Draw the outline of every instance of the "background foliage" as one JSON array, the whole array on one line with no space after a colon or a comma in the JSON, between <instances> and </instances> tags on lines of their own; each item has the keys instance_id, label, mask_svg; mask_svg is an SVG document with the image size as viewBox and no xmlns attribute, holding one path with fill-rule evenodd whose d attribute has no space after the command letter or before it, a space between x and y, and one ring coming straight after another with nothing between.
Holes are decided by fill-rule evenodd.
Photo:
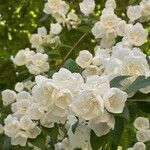
<instances>
[{"instance_id":1,"label":"background foliage","mask_svg":"<svg viewBox=\"0 0 150 150\"><path fill-rule=\"evenodd\" d=\"M24 80L29 77L29 75L26 68L20 67L15 68L13 64L10 59L10 56L16 54L18 50L28 47L30 47L29 39L32 33L36 33L38 27L45 25L49 29L50 22L54 22L52 17L43 13L43 9L45 0L0 0L0 92L7 88L12 90L16 82ZM94 38L90 31L93 25L99 18L102 9L104 8L105 0L96 0L96 8L95 13L89 16L89 18L85 18L80 11L78 5L81 0L65 0L71 5L72 11L76 11L79 16L83 20L78 30L71 29L69 32L66 28L60 35L61 41L62 43L55 49L51 49L47 44L45 48L46 52L49 56L49 61L51 69L49 75L58 70L60 66L62 66L66 60L70 58L75 59L75 58L80 50L85 49L89 50L92 52L94 47L97 43ZM124 122L132 122L138 114L136 113L136 109L140 109L139 114L148 115L144 112L146 111L150 112L148 108L149 104L146 102L143 103L139 102L136 103L132 101L128 105L128 109L125 113L125 119L119 118ZM138 4L141 0L116 0L117 4L116 14L122 18L127 20L126 12L127 6L132 5ZM123 133L122 138L119 145L124 145L124 147L128 147L127 143L133 144L132 138L135 138L134 133L132 136L131 126L121 126L126 129ZM0 138L0 147L3 149L10 149L9 144L9 138L4 137ZM149 40L141 47L145 53L150 54L150 36ZM2 104L0 104L0 121L2 121L3 116L7 110L2 109ZM120 139L121 135L115 135L112 133L110 133L109 138L113 138ZM142 24L148 29L150 29L149 23ZM95 141L95 145L102 144L95 140L93 135L93 139ZM73 49L70 54L71 47L73 47ZM107 140L102 140L100 141L104 142ZM107 147L108 150L112 147ZM104 139L109 137L103 137ZM65 65L68 67L66 62ZM130 113L130 118L128 117Z\"/></svg>"}]
</instances>

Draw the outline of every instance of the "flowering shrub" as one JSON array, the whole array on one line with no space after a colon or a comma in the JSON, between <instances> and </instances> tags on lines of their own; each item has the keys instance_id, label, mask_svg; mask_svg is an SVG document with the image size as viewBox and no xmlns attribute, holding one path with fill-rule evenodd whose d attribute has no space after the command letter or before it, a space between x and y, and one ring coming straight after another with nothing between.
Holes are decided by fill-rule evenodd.
<instances>
[{"instance_id":1,"label":"flowering shrub","mask_svg":"<svg viewBox=\"0 0 150 150\"><path fill-rule=\"evenodd\" d=\"M82 149L83 150L123 150L128 148L128 150L141 150L150 149L150 130L149 119L144 116L149 116L149 107L150 79L150 62L149 57L142 50L142 45L147 42L148 36L148 29L144 28L144 23L150 21L150 0L144 0L135 6L129 6L127 10L128 20L124 20L115 14L115 10L117 6L115 0L107 0L104 8L101 13L100 18L96 20L92 19L92 15L96 7L94 0L84 0L78 5L83 16L79 16L78 12L71 8L67 2L62 0L48 0L45 4L43 11L48 15L52 16L54 20L51 22L49 32L44 26L37 29L37 33L32 35L30 39L31 47L20 50L16 55L11 57L11 59L15 66L25 66L31 75L29 78L21 82L16 83L14 90L8 89L2 91L2 97L3 107L12 109L9 114L2 116L3 122L0 126L0 134L6 135L10 141L11 145L35 149L66 150ZM60 55L59 46L68 47L68 45L63 44L63 36L67 30L80 30L85 33L74 45L63 59L63 61L53 60L53 55ZM75 59L69 58L70 54L89 32L93 34L94 39L90 39L93 47L94 51L85 49L80 51L78 55ZM88 24L91 20L92 27L88 27L87 31L83 31L86 27L81 28L83 22ZM53 63L58 64L53 67ZM137 117L142 114L143 117Z\"/></svg>"}]
</instances>

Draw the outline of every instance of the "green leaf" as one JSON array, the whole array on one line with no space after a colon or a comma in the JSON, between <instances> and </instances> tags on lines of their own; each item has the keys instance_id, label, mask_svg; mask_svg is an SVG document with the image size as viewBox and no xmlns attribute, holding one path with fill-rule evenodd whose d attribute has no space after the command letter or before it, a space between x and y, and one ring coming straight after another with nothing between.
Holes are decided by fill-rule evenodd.
<instances>
[{"instance_id":1,"label":"green leaf","mask_svg":"<svg viewBox=\"0 0 150 150\"><path fill-rule=\"evenodd\" d=\"M149 102L150 104L150 94L144 94L140 92L137 92L133 97L128 99L128 101L133 102Z\"/></svg>"},{"instance_id":2,"label":"green leaf","mask_svg":"<svg viewBox=\"0 0 150 150\"><path fill-rule=\"evenodd\" d=\"M119 144L119 142L123 133L124 129L124 119L120 117L116 116L115 119L115 126L114 130L110 131L108 138L109 141L110 139L110 144L112 148L112 150L116 150Z\"/></svg>"},{"instance_id":3,"label":"green leaf","mask_svg":"<svg viewBox=\"0 0 150 150\"><path fill-rule=\"evenodd\" d=\"M37 147L42 149L46 149L46 137L42 132L37 138L33 139L31 139L27 140L33 145Z\"/></svg>"},{"instance_id":4,"label":"green leaf","mask_svg":"<svg viewBox=\"0 0 150 150\"><path fill-rule=\"evenodd\" d=\"M110 81L110 87L119 87L117 88L122 87L120 83L122 81L131 76L119 76L114 78Z\"/></svg>"},{"instance_id":5,"label":"green leaf","mask_svg":"<svg viewBox=\"0 0 150 150\"><path fill-rule=\"evenodd\" d=\"M77 65L75 61L70 58L71 59L69 59L64 63L63 67L69 70L73 73L77 72L75 73L81 73L82 69Z\"/></svg>"},{"instance_id":6,"label":"green leaf","mask_svg":"<svg viewBox=\"0 0 150 150\"><path fill-rule=\"evenodd\" d=\"M103 146L105 144L107 137L107 135L105 135L100 137L96 137L98 136L94 133L95 132L91 130L90 136L90 140L91 146L93 150L99 150L101 146Z\"/></svg>"},{"instance_id":7,"label":"green leaf","mask_svg":"<svg viewBox=\"0 0 150 150\"><path fill-rule=\"evenodd\" d=\"M130 86L129 84L129 86L126 90L127 93L137 92L138 90L145 87L150 85L150 77L140 76L138 77L137 78Z\"/></svg>"}]
</instances>

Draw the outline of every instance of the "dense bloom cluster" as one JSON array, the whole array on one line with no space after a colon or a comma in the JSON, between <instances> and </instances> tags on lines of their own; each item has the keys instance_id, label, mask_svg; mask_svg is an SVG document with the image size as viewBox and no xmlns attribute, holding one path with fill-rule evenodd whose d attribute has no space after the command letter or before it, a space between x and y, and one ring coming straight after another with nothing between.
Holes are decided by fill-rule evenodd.
<instances>
[{"instance_id":1,"label":"dense bloom cluster","mask_svg":"<svg viewBox=\"0 0 150 150\"><path fill-rule=\"evenodd\" d=\"M30 41L32 48L36 48L36 51L41 52L45 51L44 50L44 45L48 44L52 45L50 46L53 47L57 46L60 41L60 39L58 35L59 34L61 33L62 29L61 25L58 23L52 23L50 26L50 32L51 33L47 34L47 31L45 27L42 27L38 28L37 34L33 34L31 37Z\"/></svg>"},{"instance_id":2,"label":"dense bloom cluster","mask_svg":"<svg viewBox=\"0 0 150 150\"><path fill-rule=\"evenodd\" d=\"M131 22L133 22L138 19L143 22L144 21L149 21L150 19L150 0L141 0L143 1L139 3L141 4L133 6L129 6L127 11L127 15Z\"/></svg>"},{"instance_id":3,"label":"dense bloom cluster","mask_svg":"<svg viewBox=\"0 0 150 150\"><path fill-rule=\"evenodd\" d=\"M43 73L43 72L47 72L49 70L48 55L46 54L42 54L44 53L38 52L36 53L28 48L24 49L23 49L18 52L14 58L12 58L13 61L15 65L20 66L21 66L25 65L28 69L31 74L35 74L35 75Z\"/></svg>"},{"instance_id":4,"label":"dense bloom cluster","mask_svg":"<svg viewBox=\"0 0 150 150\"><path fill-rule=\"evenodd\" d=\"M18 82L15 86L14 90L7 89L2 92L2 97L3 105L6 106L10 105L12 113L8 115L4 122L4 126L0 126L0 133L4 133L11 138L11 144L25 146L27 143L27 139L34 139L42 132L40 127L52 128L56 125L64 125L66 133L59 132L58 141L55 145L55 150L73 150L77 148L81 148L84 150L92 150L90 140L90 132L92 131L99 137L105 135L115 128L115 115L121 114L124 110L127 99L131 95L122 89L110 86L110 81L115 77L124 75L131 76L124 82L120 82L123 87L127 86L139 76L142 75L148 77L150 76L150 69L145 55L139 47L146 42L148 35L148 31L144 29L141 23L128 23L118 17L114 12L116 5L115 0L107 0L103 11L99 21L95 23L94 27L91 30L96 39L101 41L94 49L95 53L93 54L87 50L80 51L78 56L75 61L82 70L82 73L73 73L67 69L62 67L49 78L46 74L42 74L49 71L48 55L44 53L44 45L49 43L52 47L56 44L60 42L59 35L62 31L62 27L65 25L69 28L77 28L81 21L76 14L71 12L70 7L65 1L59 0L48 0L44 8L44 12L53 16L57 22L50 25L49 35L45 27L38 28L37 34L33 34L30 40L32 48L36 48L36 52L27 48L19 51L13 59L12 57L13 63L17 66L21 66L25 65L28 69L30 73L35 75L34 83L33 81ZM137 139L138 141L131 150L139 150L139 146L143 150L146 148L144 142L150 141L149 120L146 118L140 117L135 120L134 125L137 130ZM130 19L133 21L139 18L138 16L146 16L149 9L149 1L143 1L139 4L142 5L142 15L138 14L141 12L135 13L138 9L130 7L127 12ZM89 16L95 9L95 4L94 0L83 0L79 5L80 10L85 16ZM150 86L140 89L141 92L146 93L150 93ZM75 131L72 130L74 124L77 124ZM116 42L116 37L120 37L120 42ZM135 16L131 17L131 16L133 12Z\"/></svg>"},{"instance_id":5,"label":"dense bloom cluster","mask_svg":"<svg viewBox=\"0 0 150 150\"><path fill-rule=\"evenodd\" d=\"M138 142L136 143L135 144L132 148L128 148L127 150L146 150L146 145L143 143L146 142L150 141L150 126L149 119L147 118L142 117L138 117L134 122L134 126L137 130L136 137Z\"/></svg>"},{"instance_id":6,"label":"dense bloom cluster","mask_svg":"<svg viewBox=\"0 0 150 150\"><path fill-rule=\"evenodd\" d=\"M81 22L81 21L77 15L77 14L74 13L70 11L70 7L65 1L61 0L48 0L48 2L46 3L43 11L47 14L51 14L55 19L58 23L62 23L62 24L67 26L69 29L72 28L77 28L77 27Z\"/></svg>"}]
</instances>

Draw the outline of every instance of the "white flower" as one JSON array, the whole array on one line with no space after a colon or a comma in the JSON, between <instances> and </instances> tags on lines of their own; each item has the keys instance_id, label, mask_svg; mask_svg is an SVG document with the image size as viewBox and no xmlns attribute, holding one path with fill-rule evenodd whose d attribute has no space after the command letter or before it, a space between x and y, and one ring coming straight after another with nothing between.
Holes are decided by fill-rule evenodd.
<instances>
[{"instance_id":1,"label":"white flower","mask_svg":"<svg viewBox=\"0 0 150 150\"><path fill-rule=\"evenodd\" d=\"M90 76L86 78L86 82L82 87L82 88L92 90L98 90L98 93L103 95L104 94L106 90L110 88L109 80L108 80L107 76L103 76L93 75L94 76Z\"/></svg>"},{"instance_id":2,"label":"white flower","mask_svg":"<svg viewBox=\"0 0 150 150\"><path fill-rule=\"evenodd\" d=\"M98 67L94 65L90 65L86 68L85 69L82 73L82 76L85 78L89 76L96 75L100 75L102 72L102 70Z\"/></svg>"},{"instance_id":3,"label":"white flower","mask_svg":"<svg viewBox=\"0 0 150 150\"><path fill-rule=\"evenodd\" d=\"M23 91L24 87L24 86L23 82L17 82L15 86L15 91L19 92Z\"/></svg>"},{"instance_id":4,"label":"white flower","mask_svg":"<svg viewBox=\"0 0 150 150\"><path fill-rule=\"evenodd\" d=\"M142 16L145 17L149 17L150 15L150 1L148 0L142 0L142 3L141 1L140 5L142 8Z\"/></svg>"},{"instance_id":5,"label":"white flower","mask_svg":"<svg viewBox=\"0 0 150 150\"><path fill-rule=\"evenodd\" d=\"M88 51L87 50L84 50L80 51L79 55L76 59L76 63L82 68L85 68L89 66L92 62L92 58L93 58L92 54Z\"/></svg>"},{"instance_id":6,"label":"white flower","mask_svg":"<svg viewBox=\"0 0 150 150\"><path fill-rule=\"evenodd\" d=\"M27 116L25 115L26 116L22 116L20 119L20 120L19 124L21 129L24 130L28 130L34 126L34 124L31 119Z\"/></svg>"},{"instance_id":7,"label":"white flower","mask_svg":"<svg viewBox=\"0 0 150 150\"><path fill-rule=\"evenodd\" d=\"M110 88L112 89L108 89L106 93L105 93L103 98L104 100L104 105L106 109L110 112L115 113L122 113L125 105L125 103L127 99L127 93L124 92L119 89L115 88Z\"/></svg>"},{"instance_id":8,"label":"white flower","mask_svg":"<svg viewBox=\"0 0 150 150\"><path fill-rule=\"evenodd\" d=\"M73 74L68 70L64 68L62 68L56 73L54 73L52 79L53 81L59 88L71 90L69 91L74 92L78 90L80 82L82 82L82 78L80 75L79 79L80 77L79 81L77 75Z\"/></svg>"},{"instance_id":9,"label":"white flower","mask_svg":"<svg viewBox=\"0 0 150 150\"><path fill-rule=\"evenodd\" d=\"M29 107L27 111L27 115L33 120L37 120L42 119L42 118L44 115L44 110L46 110L37 103L32 103L30 107Z\"/></svg>"},{"instance_id":10,"label":"white flower","mask_svg":"<svg viewBox=\"0 0 150 150\"><path fill-rule=\"evenodd\" d=\"M6 106L14 102L16 98L16 93L14 91L7 89L3 91L2 91L1 95L2 93L2 97L3 105Z\"/></svg>"},{"instance_id":11,"label":"white flower","mask_svg":"<svg viewBox=\"0 0 150 150\"><path fill-rule=\"evenodd\" d=\"M27 135L24 131L19 131L16 135L11 138L11 144L14 145L26 146L28 136Z\"/></svg>"},{"instance_id":12,"label":"white flower","mask_svg":"<svg viewBox=\"0 0 150 150\"><path fill-rule=\"evenodd\" d=\"M71 127L68 131L68 134L69 140L74 149L77 148L84 148L89 150L88 143L89 139L90 131L88 127L82 124L78 124L77 128L76 129L75 133L73 133Z\"/></svg>"},{"instance_id":13,"label":"white flower","mask_svg":"<svg viewBox=\"0 0 150 150\"><path fill-rule=\"evenodd\" d=\"M75 29L77 28L77 27L81 22L80 18L74 13L73 12L69 12L67 15L67 17L65 21L66 24L68 29L71 29L71 27Z\"/></svg>"},{"instance_id":14,"label":"white flower","mask_svg":"<svg viewBox=\"0 0 150 150\"><path fill-rule=\"evenodd\" d=\"M54 94L54 97L55 105L61 108L62 109L67 109L67 108L69 105L72 99L72 94L69 90L65 89L67 90L64 89L62 89L60 90Z\"/></svg>"},{"instance_id":15,"label":"white flower","mask_svg":"<svg viewBox=\"0 0 150 150\"><path fill-rule=\"evenodd\" d=\"M146 150L146 145L145 144L141 142L138 142L134 144L133 149L136 150Z\"/></svg>"},{"instance_id":16,"label":"white flower","mask_svg":"<svg viewBox=\"0 0 150 150\"><path fill-rule=\"evenodd\" d=\"M30 51L30 49L28 48L21 50L18 52L13 60L13 63L18 66L26 65L31 59L32 55L34 55L34 51Z\"/></svg>"},{"instance_id":17,"label":"white flower","mask_svg":"<svg viewBox=\"0 0 150 150\"><path fill-rule=\"evenodd\" d=\"M147 118L141 117L140 117L136 118L136 120L134 122L134 127L139 130L148 129L150 128L150 126L149 119Z\"/></svg>"},{"instance_id":18,"label":"white flower","mask_svg":"<svg viewBox=\"0 0 150 150\"><path fill-rule=\"evenodd\" d=\"M102 136L107 134L111 129L107 124L106 122L103 123L101 122L97 124L95 124L92 122L91 121L88 125L90 129L91 128L93 130L98 137Z\"/></svg>"},{"instance_id":19,"label":"white flower","mask_svg":"<svg viewBox=\"0 0 150 150\"><path fill-rule=\"evenodd\" d=\"M140 5L136 5L134 6L129 6L127 10L127 14L128 18L132 21L136 20L142 16L142 7L138 6Z\"/></svg>"},{"instance_id":20,"label":"white flower","mask_svg":"<svg viewBox=\"0 0 150 150\"><path fill-rule=\"evenodd\" d=\"M145 129L137 131L136 136L137 140L140 142L146 142L150 140L150 130L143 130Z\"/></svg>"},{"instance_id":21,"label":"white flower","mask_svg":"<svg viewBox=\"0 0 150 150\"><path fill-rule=\"evenodd\" d=\"M118 18L114 13L110 13L108 8L108 13L106 10L105 14L104 12L100 18L100 20L102 27L107 31L105 32L109 33L112 32L110 33L116 32L117 27L119 19Z\"/></svg>"},{"instance_id":22,"label":"white flower","mask_svg":"<svg viewBox=\"0 0 150 150\"><path fill-rule=\"evenodd\" d=\"M41 45L45 43L42 42L44 42L42 37L40 35L36 34L32 34L31 39L30 37L30 41L32 48L35 48L39 50L43 48L42 47Z\"/></svg>"},{"instance_id":23,"label":"white flower","mask_svg":"<svg viewBox=\"0 0 150 150\"><path fill-rule=\"evenodd\" d=\"M45 5L45 7L43 11L48 14L50 14L58 21L56 22L60 22L61 23L65 17L65 16L67 13L69 9L69 5L64 1L60 0L48 0L48 1Z\"/></svg>"},{"instance_id":24,"label":"white flower","mask_svg":"<svg viewBox=\"0 0 150 150\"><path fill-rule=\"evenodd\" d=\"M116 4L115 0L107 0L105 4L105 8L110 8L115 9L116 8Z\"/></svg>"},{"instance_id":25,"label":"white flower","mask_svg":"<svg viewBox=\"0 0 150 150\"><path fill-rule=\"evenodd\" d=\"M150 93L150 86L147 86L139 90L141 92L145 94L146 94Z\"/></svg>"},{"instance_id":26,"label":"white flower","mask_svg":"<svg viewBox=\"0 0 150 150\"><path fill-rule=\"evenodd\" d=\"M51 23L50 31L50 35L51 34L57 35L61 33L62 29L61 25L58 23Z\"/></svg>"},{"instance_id":27,"label":"white flower","mask_svg":"<svg viewBox=\"0 0 150 150\"><path fill-rule=\"evenodd\" d=\"M41 134L41 129L35 125L34 126L26 131L29 138L34 139L39 135Z\"/></svg>"},{"instance_id":28,"label":"white flower","mask_svg":"<svg viewBox=\"0 0 150 150\"><path fill-rule=\"evenodd\" d=\"M43 27L45 26L41 27L37 29L37 34L41 37L45 37L47 35L47 31L45 27Z\"/></svg>"},{"instance_id":29,"label":"white flower","mask_svg":"<svg viewBox=\"0 0 150 150\"><path fill-rule=\"evenodd\" d=\"M104 111L103 116L98 118L96 118L92 120L90 120L88 125L90 129L91 128L93 130L98 137L105 135L112 129L114 129L115 124L115 120L114 116L110 115L107 111Z\"/></svg>"},{"instance_id":30,"label":"white flower","mask_svg":"<svg viewBox=\"0 0 150 150\"><path fill-rule=\"evenodd\" d=\"M17 93L16 97L16 101L25 100L30 100L31 98L31 97L30 93L29 93L25 91L20 91L22 92Z\"/></svg>"},{"instance_id":31,"label":"white flower","mask_svg":"<svg viewBox=\"0 0 150 150\"><path fill-rule=\"evenodd\" d=\"M130 76L139 75L147 75L147 74L149 71L149 66L146 60L145 58L144 60L144 58L140 56L136 56L130 55L126 57L123 62L121 67L121 71L122 75L132 75ZM139 60L140 58L140 62Z\"/></svg>"},{"instance_id":32,"label":"white flower","mask_svg":"<svg viewBox=\"0 0 150 150\"><path fill-rule=\"evenodd\" d=\"M86 120L94 119L95 118L99 116L102 116L104 110L103 101L101 97L102 96L100 96L96 94L92 91L87 91L89 90L82 92L74 98L73 102L71 103L70 107L77 116L81 116Z\"/></svg>"},{"instance_id":33,"label":"white flower","mask_svg":"<svg viewBox=\"0 0 150 150\"><path fill-rule=\"evenodd\" d=\"M31 61L32 59L32 62L26 65L26 66L31 74L39 74L45 72L47 72L49 68L49 65L47 61L48 61L48 55L47 54L43 54L38 52L38 54L37 52L34 56L33 54Z\"/></svg>"},{"instance_id":34,"label":"white flower","mask_svg":"<svg viewBox=\"0 0 150 150\"><path fill-rule=\"evenodd\" d=\"M40 86L36 85L33 87L32 91L33 99L36 99L34 100L40 104L40 106L41 106L47 109L48 107L52 107L54 103L54 99L52 97L53 92L57 91L58 89L56 85L50 80L47 81L42 83L41 84Z\"/></svg>"},{"instance_id":35,"label":"white flower","mask_svg":"<svg viewBox=\"0 0 150 150\"><path fill-rule=\"evenodd\" d=\"M109 50L98 48L97 48L95 52L95 55L92 61L93 64L97 66L103 65L103 64L105 60L106 59L110 57L110 55L108 51Z\"/></svg>"},{"instance_id":36,"label":"white flower","mask_svg":"<svg viewBox=\"0 0 150 150\"><path fill-rule=\"evenodd\" d=\"M148 36L148 32L147 30L143 28L142 24L138 23L136 23L136 24L132 26L133 25L128 26L126 30L126 35L130 43L131 43L136 46L140 46L144 44L146 41Z\"/></svg>"},{"instance_id":37,"label":"white flower","mask_svg":"<svg viewBox=\"0 0 150 150\"><path fill-rule=\"evenodd\" d=\"M11 108L14 113L15 116L19 117L26 114L27 111L31 104L30 100L22 99L24 100L20 100L16 102L11 105Z\"/></svg>"},{"instance_id":38,"label":"white flower","mask_svg":"<svg viewBox=\"0 0 150 150\"><path fill-rule=\"evenodd\" d=\"M63 150L63 143L61 142L59 142L54 145L55 146L55 150Z\"/></svg>"},{"instance_id":39,"label":"white flower","mask_svg":"<svg viewBox=\"0 0 150 150\"><path fill-rule=\"evenodd\" d=\"M93 12L95 8L95 1L93 0L83 0L83 2L79 4L81 12L85 15L87 16Z\"/></svg>"},{"instance_id":40,"label":"white flower","mask_svg":"<svg viewBox=\"0 0 150 150\"><path fill-rule=\"evenodd\" d=\"M48 119L50 118L46 115L44 115L41 119L40 121L41 125L47 128L53 128L54 127L54 123L52 122L50 122L52 121Z\"/></svg>"},{"instance_id":41,"label":"white flower","mask_svg":"<svg viewBox=\"0 0 150 150\"><path fill-rule=\"evenodd\" d=\"M4 120L5 126L4 124L4 129L5 135L10 136L8 137L13 137L14 136L20 131L20 127L19 122L16 117L11 116L13 115L8 115L6 119Z\"/></svg>"},{"instance_id":42,"label":"white flower","mask_svg":"<svg viewBox=\"0 0 150 150\"><path fill-rule=\"evenodd\" d=\"M100 21L99 21L97 22L96 22L94 26L91 31L92 31L92 32L96 39L101 38L104 36L105 32L104 28L102 26Z\"/></svg>"}]
</instances>

